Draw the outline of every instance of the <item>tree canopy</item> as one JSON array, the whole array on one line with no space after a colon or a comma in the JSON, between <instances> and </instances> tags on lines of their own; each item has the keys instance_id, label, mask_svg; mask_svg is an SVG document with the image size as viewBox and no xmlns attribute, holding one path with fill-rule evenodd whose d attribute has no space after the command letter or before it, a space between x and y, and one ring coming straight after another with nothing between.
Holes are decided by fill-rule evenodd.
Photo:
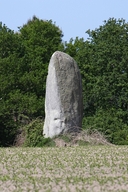
<instances>
[{"instance_id":1,"label":"tree canopy","mask_svg":"<svg viewBox=\"0 0 128 192\"><path fill-rule=\"evenodd\" d=\"M40 116L44 117L44 108L45 88L48 64L51 56L61 45L63 35L61 30L51 21L47 21L41 20L34 16L31 21L30 19L26 24L19 28L19 31L16 33L0 23L0 65L1 76L0 77L1 93L0 97L1 101L0 113L1 125L0 141L3 143L7 142L6 146L11 142L7 136L7 131L9 135L14 134L16 129L22 118L28 119L32 119ZM3 134L5 137L4 139ZM6 141L9 140L9 142Z\"/></svg>"},{"instance_id":2,"label":"tree canopy","mask_svg":"<svg viewBox=\"0 0 128 192\"><path fill-rule=\"evenodd\" d=\"M94 30L89 30L86 32L89 36L87 40L76 37L76 38L64 43L62 41L63 34L59 27L51 21L40 20L35 15L34 17L21 27L19 27L19 31L15 32L7 27L7 26L0 23L0 99L0 146L7 146L12 144L16 133L19 128L20 124L40 116L44 119L44 109L45 89L48 64L51 56L57 49L65 52L72 56L77 62L81 71L83 87L84 110L83 127L85 129L96 129L104 133L112 143L119 144L128 144L128 45L128 23L123 19L118 19L111 18L103 23L105 24Z\"/></svg>"},{"instance_id":3,"label":"tree canopy","mask_svg":"<svg viewBox=\"0 0 128 192\"><path fill-rule=\"evenodd\" d=\"M87 33L89 37L86 41L77 38L73 40L66 44L65 50L76 59L80 68L82 76L83 84L84 106L84 116L83 125L86 127L90 126L90 127L98 129L108 135L111 142L118 143L122 143L124 142L128 144L128 45L128 24L122 19L117 20L112 18L107 21L104 21L104 25L92 31L88 30Z\"/></svg>"}]
</instances>

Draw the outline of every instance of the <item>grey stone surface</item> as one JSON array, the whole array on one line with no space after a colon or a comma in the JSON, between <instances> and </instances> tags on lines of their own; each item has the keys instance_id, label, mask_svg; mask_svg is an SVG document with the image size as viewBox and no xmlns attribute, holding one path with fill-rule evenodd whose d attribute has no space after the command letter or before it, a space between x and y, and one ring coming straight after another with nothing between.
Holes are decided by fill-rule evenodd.
<instances>
[{"instance_id":1,"label":"grey stone surface","mask_svg":"<svg viewBox=\"0 0 128 192\"><path fill-rule=\"evenodd\" d=\"M73 58L69 56L69 55L59 51L56 51L52 56L49 65L48 70L48 74L46 84L45 110L45 120L44 124L43 133L45 137L51 137L51 138L65 132L77 131L81 128L82 120L83 107L82 96L82 85L80 72L76 62L75 62Z\"/></svg>"}]
</instances>

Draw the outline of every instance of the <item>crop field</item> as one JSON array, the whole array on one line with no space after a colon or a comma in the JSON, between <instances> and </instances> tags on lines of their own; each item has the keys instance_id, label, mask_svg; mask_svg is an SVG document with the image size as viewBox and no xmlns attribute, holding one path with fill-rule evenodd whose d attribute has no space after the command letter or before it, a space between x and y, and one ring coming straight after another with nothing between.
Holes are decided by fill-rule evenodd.
<instances>
[{"instance_id":1,"label":"crop field","mask_svg":"<svg viewBox=\"0 0 128 192\"><path fill-rule=\"evenodd\" d=\"M128 192L128 146L106 146L102 145L94 146L88 145L86 146L60 147L29 148L16 147L12 148L0 148L0 192L103 192L115 192Z\"/></svg>"}]
</instances>

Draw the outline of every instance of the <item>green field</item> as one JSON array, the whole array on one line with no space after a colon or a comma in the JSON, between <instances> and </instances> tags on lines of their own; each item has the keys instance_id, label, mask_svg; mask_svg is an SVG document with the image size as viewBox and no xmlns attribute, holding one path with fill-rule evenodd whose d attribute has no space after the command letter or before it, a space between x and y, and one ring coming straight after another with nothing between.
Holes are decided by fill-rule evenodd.
<instances>
[{"instance_id":1,"label":"green field","mask_svg":"<svg viewBox=\"0 0 128 192\"><path fill-rule=\"evenodd\" d=\"M123 192L128 191L128 146L105 146L101 145L97 146L91 146L87 145L87 146L60 147L30 148L0 148L0 192L38 192L99 192L101 191L106 192L110 191Z\"/></svg>"}]
</instances>

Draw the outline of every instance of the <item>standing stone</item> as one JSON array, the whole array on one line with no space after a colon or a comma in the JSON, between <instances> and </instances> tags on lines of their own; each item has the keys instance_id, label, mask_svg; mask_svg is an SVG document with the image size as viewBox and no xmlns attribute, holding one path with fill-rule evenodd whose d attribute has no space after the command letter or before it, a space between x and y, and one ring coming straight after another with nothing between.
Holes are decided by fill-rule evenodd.
<instances>
[{"instance_id":1,"label":"standing stone","mask_svg":"<svg viewBox=\"0 0 128 192\"><path fill-rule=\"evenodd\" d=\"M48 73L46 85L45 111L45 119L43 131L44 137L53 137L63 133L75 131L75 132L80 130L82 123L83 104L82 101L82 85L80 72L76 62L75 63L74 59L67 54L59 51L56 51L52 56L49 65L48 69Z\"/></svg>"}]
</instances>

